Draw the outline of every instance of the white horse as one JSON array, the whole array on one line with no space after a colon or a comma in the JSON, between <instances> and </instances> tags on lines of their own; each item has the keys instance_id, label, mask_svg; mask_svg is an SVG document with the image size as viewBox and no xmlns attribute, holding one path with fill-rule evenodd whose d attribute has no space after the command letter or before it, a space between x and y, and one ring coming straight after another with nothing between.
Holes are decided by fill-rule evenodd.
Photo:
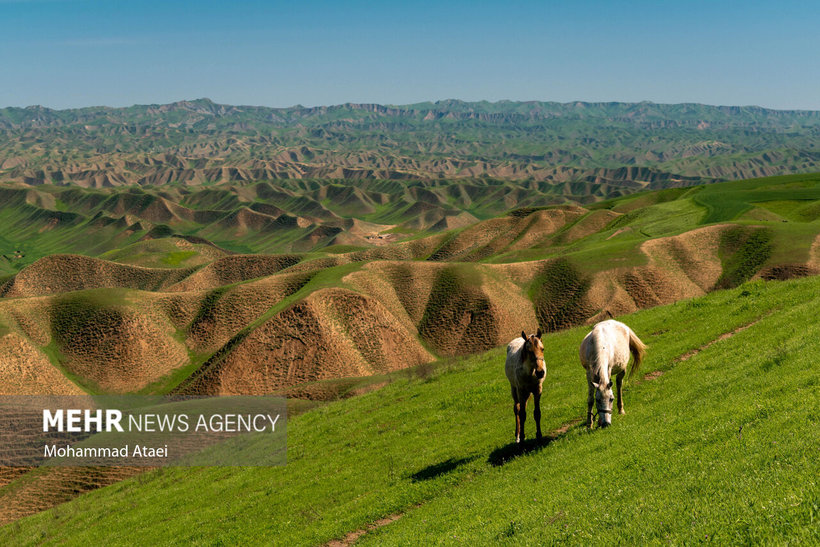
<instances>
[{"instance_id":1,"label":"white horse","mask_svg":"<svg viewBox=\"0 0 820 547\"><path fill-rule=\"evenodd\" d=\"M536 423L536 436L539 440L542 436L540 421L540 401L543 383L546 371L543 353L544 346L541 340L542 333L539 327L536 334L528 337L523 330L520 337L514 339L508 344L505 371L507 377L510 383L516 421L515 436L517 443L524 442L525 436L526 405L531 393L534 401L534 407L533 416Z\"/></svg>"},{"instance_id":2,"label":"white horse","mask_svg":"<svg viewBox=\"0 0 820 547\"><path fill-rule=\"evenodd\" d=\"M634 359L629 372L630 376L638 370L645 353L646 346L627 325L614 320L607 320L596 324L591 331L583 340L580 347L580 360L586 371L588 383L588 399L587 426L592 427L592 406L595 401L598 417L599 427L608 427L611 423L613 396L611 375L616 375L619 414L625 414L622 396L622 384L631 352Z\"/></svg>"}]
</instances>

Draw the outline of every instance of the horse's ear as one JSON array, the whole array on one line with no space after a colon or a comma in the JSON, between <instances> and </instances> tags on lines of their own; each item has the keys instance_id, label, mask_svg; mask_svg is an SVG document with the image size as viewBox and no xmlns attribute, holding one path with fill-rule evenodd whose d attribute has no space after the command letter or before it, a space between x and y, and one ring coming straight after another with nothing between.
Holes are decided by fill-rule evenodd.
<instances>
[{"instance_id":1,"label":"horse's ear","mask_svg":"<svg viewBox=\"0 0 820 547\"><path fill-rule=\"evenodd\" d=\"M536 337L540 339L541 339L542 335L542 330L541 332L540 326L537 330Z\"/></svg>"},{"instance_id":2,"label":"horse's ear","mask_svg":"<svg viewBox=\"0 0 820 547\"><path fill-rule=\"evenodd\" d=\"M521 332L521 336L526 342L527 338L527 337L524 331Z\"/></svg>"},{"instance_id":3,"label":"horse's ear","mask_svg":"<svg viewBox=\"0 0 820 547\"><path fill-rule=\"evenodd\" d=\"M595 382L592 382L592 384L596 390L597 389L599 388L599 383Z\"/></svg>"}]
</instances>

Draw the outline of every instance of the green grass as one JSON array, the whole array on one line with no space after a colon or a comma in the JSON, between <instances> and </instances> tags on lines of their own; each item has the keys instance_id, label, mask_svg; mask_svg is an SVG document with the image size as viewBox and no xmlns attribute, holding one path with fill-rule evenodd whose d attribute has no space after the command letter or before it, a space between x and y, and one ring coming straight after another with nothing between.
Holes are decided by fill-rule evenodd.
<instances>
[{"instance_id":1,"label":"green grass","mask_svg":"<svg viewBox=\"0 0 820 547\"><path fill-rule=\"evenodd\" d=\"M807 262L812 244L820 231L815 221L820 215L820 179L817 175L791 175L722 183L686 189L672 189L629 196L595 204L592 209L606 208L623 213L603 229L568 245L559 245L502 253L490 257L488 261L498 263L541 259L561 256L569 259L585 272L592 273L617 267L631 267L646 264L646 257L640 250L640 245L648 239L673 236L716 222L738 225L738 230L761 229L768 235L762 249L746 249L756 259L748 261L740 275L731 274L732 280L720 286L733 286L746 280L755 271L747 272L753 265L759 268L772 264ZM777 214L768 220L753 220L742 215L757 206ZM729 269L737 269L737 265L728 260ZM790 200L776 201L790 195Z\"/></svg>"},{"instance_id":2,"label":"green grass","mask_svg":"<svg viewBox=\"0 0 820 547\"><path fill-rule=\"evenodd\" d=\"M666 371L660 379L628 387L626 417L616 416L613 429L590 434L576 426L546 446L531 446L520 455L508 443L512 431L508 388L502 373L503 349L438 365L422 377L394 373L391 384L376 392L309 411L306 405L293 406L303 414L291 420L288 465L284 468L238 469L163 469L83 496L67 504L0 529L0 542L126 543L135 539L161 543L171 537L205 544L280 541L287 544L320 544L395 512L407 513L401 520L363 538L376 543L415 543L417 538L456 543L599 543L694 542L712 538L725 543L817 542L817 464L808 457L819 438L809 421L817 391L815 312L819 280L781 283L746 283L752 275L767 265L805 262L818 230L820 175L796 175L642 194L595 205L624 213L600 231L568 244L557 233L551 245L489 256L491 262L557 258L528 288L543 322L571 323L593 272L647 263L639 246L649 238L675 235L714 222L735 224L723 237L719 251L725 272L717 286L737 288L692 301L638 313L625 319L651 347L646 369ZM0 271L13 272L43 254L70 251L179 266L197 253L176 250L170 238L137 243L142 231L126 237L111 226L93 227L90 221L71 219L51 230L46 216L27 203L0 213L0 247L23 251L24 258L0 263ZM549 375L543 413L546 431L571 422L584 414L584 377L577 360L577 346L587 329L581 328L546 336ZM118 308L131 293L101 289L58 296L53 319L59 327L50 346L41 348L66 376L92 394L100 390L63 367L62 347L89 321L102 328L118 324ZM453 293L479 285L475 265L452 263L440 273L418 329L421 334L447 320ZM288 306L322 288L344 286L343 278L363 266L361 262L323 269L235 335L226 348ZM226 229L208 224L202 232L229 247L255 251L278 248L293 242L293 233L251 233L238 243ZM144 389L146 393L163 393L189 380L203 364L212 364L227 352L191 355L189 363ZM675 366L675 358L758 318L755 325ZM60 208L81 207L95 193L71 190ZM307 260L358 248L339 246L304 255ZM230 286L215 290L199 311L205 314ZM366 384L358 381L338 386L339 397ZM744 215L753 209L772 213L756 219ZM375 214L403 214L382 205ZM441 234L442 246L460 231Z\"/></svg>"},{"instance_id":3,"label":"green grass","mask_svg":"<svg viewBox=\"0 0 820 547\"><path fill-rule=\"evenodd\" d=\"M754 203L786 201L801 201L805 203L820 200L820 182L815 175L792 175L785 176L756 179L706 186L694 195L694 201L706 208L707 212L702 222L706 224L730 221L735 219L743 213L751 209Z\"/></svg>"},{"instance_id":4,"label":"green grass","mask_svg":"<svg viewBox=\"0 0 820 547\"><path fill-rule=\"evenodd\" d=\"M647 237L658 237L682 232L698 226L704 214L704 208L691 199L682 198L671 201L666 201L626 212L623 216L616 219L608 228L619 228L628 226Z\"/></svg>"},{"instance_id":5,"label":"green grass","mask_svg":"<svg viewBox=\"0 0 820 547\"><path fill-rule=\"evenodd\" d=\"M175 251L169 253L161 259L163 263L175 267L180 265L187 260L194 256L198 254L196 251Z\"/></svg>"},{"instance_id":6,"label":"green grass","mask_svg":"<svg viewBox=\"0 0 820 547\"><path fill-rule=\"evenodd\" d=\"M323 248L322 251L329 254L342 254L354 252L359 251L363 251L368 249L368 247L359 246L351 245L334 245Z\"/></svg>"},{"instance_id":7,"label":"green grass","mask_svg":"<svg viewBox=\"0 0 820 547\"><path fill-rule=\"evenodd\" d=\"M720 244L720 250L723 266L723 272L716 284L717 288L727 288L734 287L751 278L770 257L772 234L770 230L763 228L751 228L736 226L722 234Z\"/></svg>"},{"instance_id":8,"label":"green grass","mask_svg":"<svg viewBox=\"0 0 820 547\"><path fill-rule=\"evenodd\" d=\"M793 200L786 200L760 202L757 205L781 217L791 220L801 222L810 221L813 220L799 213L805 205L804 202Z\"/></svg>"},{"instance_id":9,"label":"green grass","mask_svg":"<svg viewBox=\"0 0 820 547\"><path fill-rule=\"evenodd\" d=\"M693 300L643 311L623 318L650 346L643 373L658 370L665 373L654 381L629 382L625 396L627 415L613 417L613 428L589 432L577 424L551 442L518 450L512 445L513 423L508 385L503 373L503 347L469 358L453 360L423 378L398 374L392 383L378 391L311 410L289 420L288 465L276 468L171 468L156 471L86 494L64 505L0 528L0 542L18 544L106 544L189 542L204 544L276 543L290 545L322 544L391 514L402 513L402 518L361 538L364 544L544 544L567 542L575 544L718 543L816 543L820 541L817 449L820 438L816 423L820 329L816 314L820 277L784 282L755 282ZM577 347L588 328L578 328L544 336L548 368L543 409L546 432L583 417L585 407L585 377L577 359ZM707 346L723 334L749 324L749 328ZM701 351L682 363L675 359L700 347Z\"/></svg>"},{"instance_id":10,"label":"green grass","mask_svg":"<svg viewBox=\"0 0 820 547\"><path fill-rule=\"evenodd\" d=\"M184 365L174 370L169 374L155 381L141 389L138 393L147 395L162 394L166 394L170 392L196 372L211 355L208 353L198 353L188 350L189 356L188 362Z\"/></svg>"}]
</instances>

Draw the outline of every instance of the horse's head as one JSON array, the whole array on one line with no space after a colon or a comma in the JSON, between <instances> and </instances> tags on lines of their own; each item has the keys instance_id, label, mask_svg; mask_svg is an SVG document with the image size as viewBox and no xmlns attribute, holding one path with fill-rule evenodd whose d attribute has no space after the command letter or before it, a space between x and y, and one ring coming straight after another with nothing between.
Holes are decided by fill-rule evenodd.
<instances>
[{"instance_id":1,"label":"horse's head","mask_svg":"<svg viewBox=\"0 0 820 547\"><path fill-rule=\"evenodd\" d=\"M545 376L546 370L543 352L544 348L541 338L542 334L540 327L535 334L528 337L523 330L521 335L525 342L524 348L526 355L525 362L529 368L529 372L538 380L542 380Z\"/></svg>"},{"instance_id":2,"label":"horse's head","mask_svg":"<svg viewBox=\"0 0 820 547\"><path fill-rule=\"evenodd\" d=\"M606 384L592 382L595 389L595 401L598 418L599 427L605 428L611 425L612 407L614 400L612 389L612 382L611 380Z\"/></svg>"}]
</instances>

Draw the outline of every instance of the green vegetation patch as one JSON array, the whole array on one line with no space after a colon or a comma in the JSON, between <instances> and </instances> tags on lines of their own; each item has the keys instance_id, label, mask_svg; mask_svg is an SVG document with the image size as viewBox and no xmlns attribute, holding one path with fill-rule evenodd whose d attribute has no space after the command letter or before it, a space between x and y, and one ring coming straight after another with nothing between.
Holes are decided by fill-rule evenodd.
<instances>
[{"instance_id":1,"label":"green vegetation patch","mask_svg":"<svg viewBox=\"0 0 820 547\"><path fill-rule=\"evenodd\" d=\"M723 272L716 283L716 288L720 289L734 287L749 279L760 269L770 256L772 251L771 241L773 233L770 229L737 226L725 231L721 237L719 251L723 266Z\"/></svg>"},{"instance_id":2,"label":"green vegetation patch","mask_svg":"<svg viewBox=\"0 0 820 547\"><path fill-rule=\"evenodd\" d=\"M198 255L197 251L190 250L185 251L177 251L171 252L161 259L164 264L175 267L180 266L184 262L193 257Z\"/></svg>"},{"instance_id":3,"label":"green vegetation patch","mask_svg":"<svg viewBox=\"0 0 820 547\"><path fill-rule=\"evenodd\" d=\"M705 224L732 221L757 204L781 202L781 207L774 206L782 210L782 202L793 201L811 202L820 200L820 179L815 175L793 175L791 176L761 178L706 186L692 197L695 201L706 208L706 213L701 222Z\"/></svg>"}]
</instances>

